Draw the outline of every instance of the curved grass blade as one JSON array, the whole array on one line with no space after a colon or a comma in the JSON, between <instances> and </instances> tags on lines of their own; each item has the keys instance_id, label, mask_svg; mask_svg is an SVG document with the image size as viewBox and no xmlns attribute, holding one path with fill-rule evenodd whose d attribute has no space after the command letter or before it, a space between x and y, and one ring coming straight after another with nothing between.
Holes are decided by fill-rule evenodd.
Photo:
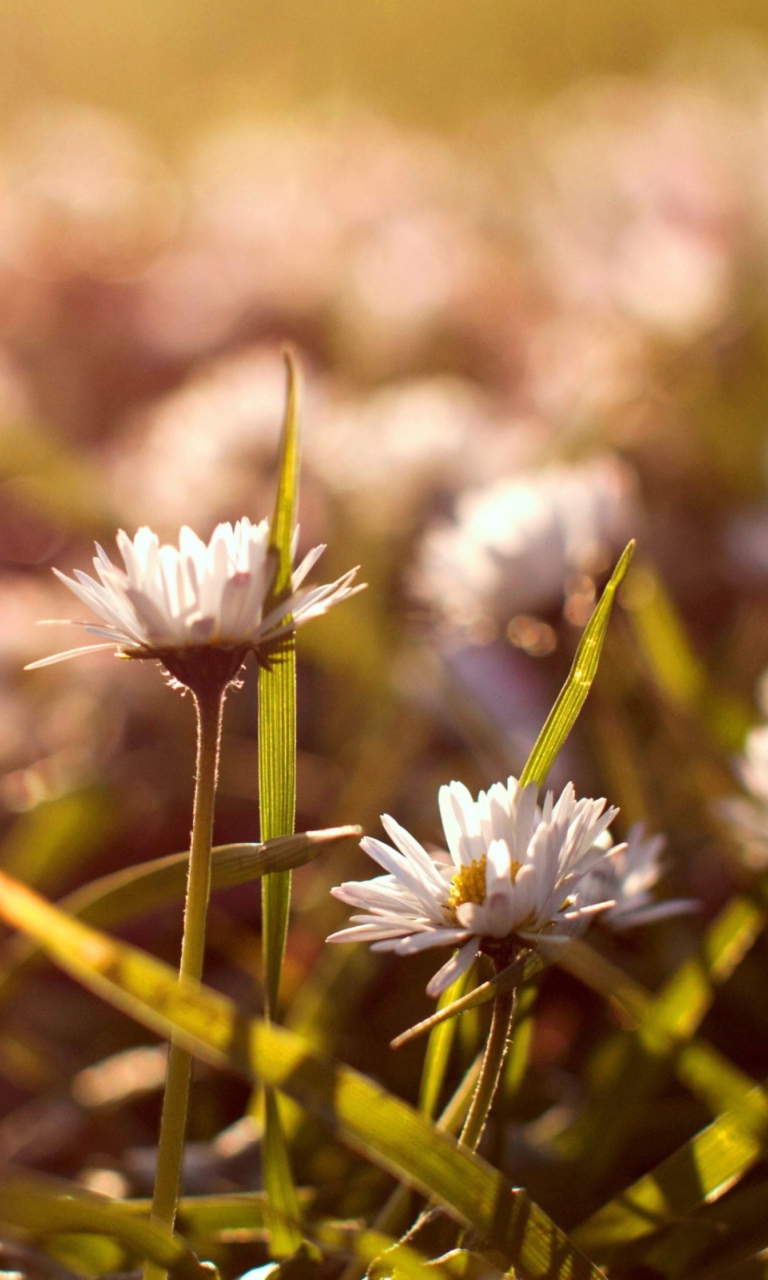
<instances>
[{"instance_id":1,"label":"curved grass blade","mask_svg":"<svg viewBox=\"0 0 768 1280\"><path fill-rule=\"evenodd\" d=\"M268 1234L267 1219L267 1198L264 1191L238 1192L182 1197L179 1202L176 1228L194 1242L224 1242L233 1237L239 1240L264 1240ZM138 1217L149 1217L151 1210L151 1199L143 1198L120 1202L122 1211ZM312 1188L298 1188L297 1193L303 1210L310 1211L318 1195Z\"/></svg>"},{"instance_id":2,"label":"curved grass blade","mask_svg":"<svg viewBox=\"0 0 768 1280\"><path fill-rule=\"evenodd\" d=\"M264 1192L242 1192L182 1198L179 1203L178 1222L185 1235L195 1241L227 1243L231 1239L241 1243L245 1240L265 1240L267 1233L267 1202ZM373 1258L397 1245L396 1239L382 1231L360 1229L359 1221L347 1223L336 1220L320 1219L311 1223L307 1229L313 1241L330 1252L353 1254L364 1271ZM452 1268L448 1273L429 1264L416 1250L404 1248L402 1254L398 1254L398 1271L403 1266L412 1266L415 1280L434 1280L444 1274L455 1274ZM120 1203L121 1211L134 1217L148 1218L151 1210L151 1200L135 1199ZM303 1208L310 1209L316 1198L315 1190L299 1187L298 1192Z\"/></svg>"},{"instance_id":3,"label":"curved grass blade","mask_svg":"<svg viewBox=\"0 0 768 1280\"><path fill-rule=\"evenodd\" d=\"M373 1280L422 1280L450 1280L451 1273L438 1262L430 1262L414 1248L403 1244L385 1233L370 1229L361 1230L359 1224L328 1223L322 1225L313 1231L313 1237L330 1250L351 1253L360 1274L364 1273Z\"/></svg>"},{"instance_id":4,"label":"curved grass blade","mask_svg":"<svg viewBox=\"0 0 768 1280\"><path fill-rule=\"evenodd\" d=\"M38 1175L4 1170L0 1179L0 1220L42 1237L57 1233L91 1233L115 1237L128 1251L151 1260L181 1280L210 1280L215 1273L209 1264L201 1264L181 1238L160 1225L124 1212L122 1206L75 1188L71 1184Z\"/></svg>"},{"instance_id":5,"label":"curved grass blade","mask_svg":"<svg viewBox=\"0 0 768 1280\"><path fill-rule=\"evenodd\" d=\"M45 886L47 892L56 893L60 884L65 884L80 864L97 852L114 825L114 807L105 791L92 787L68 793L46 801L17 816L2 844L2 866L12 875L35 887Z\"/></svg>"},{"instance_id":6,"label":"curved grass blade","mask_svg":"<svg viewBox=\"0 0 768 1280\"><path fill-rule=\"evenodd\" d=\"M390 1047L396 1050L419 1036L432 1031L446 1021L492 1000L497 993L524 984L546 967L546 962L538 952L529 951L520 956L509 966L494 977L479 985L465 995L441 1008L427 1018L403 1032L391 1041Z\"/></svg>"},{"instance_id":7,"label":"curved grass blade","mask_svg":"<svg viewBox=\"0 0 768 1280\"><path fill-rule=\"evenodd\" d=\"M582 941L576 939L559 958L561 966L601 993L635 1022L635 1033L619 1041L612 1075L601 1082L600 1094L570 1134L562 1136L570 1154L579 1160L579 1177L599 1183L629 1136L632 1125L665 1071L675 1070L679 1078L712 1108L714 1114L732 1105L734 1094L753 1084L711 1047L692 1041L719 988L732 975L765 926L764 888L760 886L752 897L733 898L710 925L697 952L680 966L655 997L641 988Z\"/></svg>"},{"instance_id":8,"label":"curved grass blade","mask_svg":"<svg viewBox=\"0 0 768 1280\"><path fill-rule=\"evenodd\" d=\"M768 1150L768 1085L767 1081L740 1097L735 1106L723 1113L649 1173L643 1176L582 1223L574 1234L579 1242L605 1260L610 1259L618 1248L683 1220L703 1204L713 1202L727 1192Z\"/></svg>"},{"instance_id":9,"label":"curved grass blade","mask_svg":"<svg viewBox=\"0 0 768 1280\"><path fill-rule=\"evenodd\" d=\"M523 1280L604 1280L601 1273L535 1203L477 1155L466 1150L417 1111L359 1073L318 1052L291 1032L265 1020L243 1018L229 999L196 983L180 982L170 967L130 945L119 943L68 916L23 885L0 873L0 914L7 923L34 936L58 965L95 993L165 1038L175 1037L199 1057L280 1090L297 1101L355 1151L440 1204L461 1223L471 1225L518 1269Z\"/></svg>"},{"instance_id":10,"label":"curved grass blade","mask_svg":"<svg viewBox=\"0 0 768 1280\"><path fill-rule=\"evenodd\" d=\"M583 633L568 677L551 711L527 761L520 778L521 786L533 780L541 786L573 727L588 694L596 673L616 592L626 573L636 544L632 540L624 550Z\"/></svg>"},{"instance_id":11,"label":"curved grass blade","mask_svg":"<svg viewBox=\"0 0 768 1280\"><path fill-rule=\"evenodd\" d=\"M294 831L296 799L296 664L295 631L291 631L277 642L259 673L258 738L260 822L262 840L289 835ZM267 613L292 590L293 543L298 493L299 449L299 375L293 356L286 352L287 392L276 497L270 530L269 551L276 561L275 577L264 606ZM302 1236L291 1224L300 1219L299 1205L291 1174L288 1153L275 1098L267 1088L264 1100L264 1183L275 1212L271 1244L273 1254L279 1257L293 1253L301 1244ZM286 941L291 889L291 871L267 874L262 881L262 931L266 1016L271 1017L277 1012L281 971Z\"/></svg>"},{"instance_id":12,"label":"curved grass blade","mask_svg":"<svg viewBox=\"0 0 768 1280\"><path fill-rule=\"evenodd\" d=\"M137 918L149 911L184 898L189 853L183 852L133 866L105 876L74 891L58 904L64 911L98 927L113 927ZM324 848L348 838L359 838L361 827L347 826L280 837L261 844L242 843L215 847L212 858L212 890L244 884L274 872L282 872L309 862ZM27 939L15 938L0 952L0 1008L17 991L21 979L42 955L41 949Z\"/></svg>"}]
</instances>

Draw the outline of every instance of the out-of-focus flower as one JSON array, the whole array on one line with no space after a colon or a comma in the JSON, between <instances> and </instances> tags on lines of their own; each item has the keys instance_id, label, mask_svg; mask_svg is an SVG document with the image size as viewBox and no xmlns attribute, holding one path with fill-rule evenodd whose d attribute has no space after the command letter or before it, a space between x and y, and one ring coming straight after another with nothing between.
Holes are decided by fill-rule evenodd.
<instances>
[{"instance_id":1,"label":"out-of-focus flower","mask_svg":"<svg viewBox=\"0 0 768 1280\"><path fill-rule=\"evenodd\" d=\"M120 656L135 658L160 657L166 664L188 651L215 650L231 653L236 666L233 675L249 651L256 651L297 625L318 615L361 588L351 586L356 570L352 570L331 584L301 589L301 584L323 551L322 545L309 553L293 573L291 593L264 615L264 604L276 571L276 560L269 548L269 521L254 525L245 517L235 525L219 524L207 545L188 527L181 528L178 548L161 544L155 533L143 526L132 541L121 529L116 538L126 569L115 566L98 544L94 565L99 581L76 569L74 580L55 570L56 575L107 624L81 623L89 633L104 638L104 643L59 653L29 665L36 668L96 649L115 648Z\"/></svg>"},{"instance_id":2,"label":"out-of-focus flower","mask_svg":"<svg viewBox=\"0 0 768 1280\"><path fill-rule=\"evenodd\" d=\"M459 945L461 949L432 977L426 992L435 997L469 968L484 944L509 939L511 944L543 947L566 940L586 927L592 915L613 905L611 899L597 901L594 893L582 898L581 884L599 864L618 853L621 847L607 849L602 837L617 812L603 800L576 799L572 784L567 786L556 803L550 791L539 808L535 783L523 788L511 777L506 786L497 783L475 801L465 786L455 781L439 790L439 805L449 855L431 855L388 815L381 820L396 849L368 836L361 843L363 848L387 873L370 881L348 882L332 890L334 895L362 912L351 917L352 925L330 936L329 941L370 941L373 950L408 955L436 946Z\"/></svg>"},{"instance_id":3,"label":"out-of-focus flower","mask_svg":"<svg viewBox=\"0 0 768 1280\"><path fill-rule=\"evenodd\" d=\"M655 84L610 81L583 86L552 107L536 137L537 160L542 170L541 183L530 192L529 227L539 250L539 261L559 295L590 310L623 312L653 332L678 340L693 339L720 319L730 303L746 215L748 135L744 117L709 92L679 83Z\"/></svg>"},{"instance_id":4,"label":"out-of-focus flower","mask_svg":"<svg viewBox=\"0 0 768 1280\"><path fill-rule=\"evenodd\" d=\"M458 500L456 522L436 524L424 536L411 579L413 593L451 626L473 628L486 621L503 626L516 615L551 609L562 597L569 574L586 575L606 569L612 553L622 544L638 519L635 474L615 456L603 456L578 466L556 465L464 493Z\"/></svg>"},{"instance_id":5,"label":"out-of-focus flower","mask_svg":"<svg viewBox=\"0 0 768 1280\"><path fill-rule=\"evenodd\" d=\"M610 420L613 440L617 440L616 429L611 416L648 388L651 375L644 336L637 325L619 316L565 306L532 324L526 347L525 372L525 392L537 414L563 435L589 434L597 420L603 425Z\"/></svg>"},{"instance_id":6,"label":"out-of-focus flower","mask_svg":"<svg viewBox=\"0 0 768 1280\"><path fill-rule=\"evenodd\" d=\"M464 379L445 376L395 382L363 399L329 399L306 438L307 468L352 508L359 521L377 530L399 531L417 516L420 522L437 494L452 493L469 482L529 460L539 437L529 423L502 424L490 398Z\"/></svg>"},{"instance_id":7,"label":"out-of-focus flower","mask_svg":"<svg viewBox=\"0 0 768 1280\"><path fill-rule=\"evenodd\" d=\"M168 171L121 119L91 107L59 104L36 109L17 120L0 164L0 256L22 273L41 280L62 280L81 273L103 279L124 279L134 276L171 237L179 220L180 204L178 191Z\"/></svg>"},{"instance_id":8,"label":"out-of-focus flower","mask_svg":"<svg viewBox=\"0 0 768 1280\"><path fill-rule=\"evenodd\" d=\"M736 771L749 796L723 799L718 804L718 812L733 828L744 847L744 857L747 865L760 870L768 865L768 724L762 724L751 730L747 736L743 754L736 763Z\"/></svg>"},{"instance_id":9,"label":"out-of-focus flower","mask_svg":"<svg viewBox=\"0 0 768 1280\"><path fill-rule=\"evenodd\" d=\"M613 905L601 912L600 923L616 931L621 931L641 925L696 910L698 904L692 900L676 899L659 902L653 900L652 893L664 871L662 855L666 837L659 835L646 837L643 823L636 823L629 830L626 843L613 851L611 856L599 862L581 884L581 893L587 901L591 894L598 903L613 898Z\"/></svg>"},{"instance_id":10,"label":"out-of-focus flower","mask_svg":"<svg viewBox=\"0 0 768 1280\"><path fill-rule=\"evenodd\" d=\"M327 321L334 309L359 311L362 302L359 292L384 257L401 275L415 272L410 304L403 298L404 309L435 312L445 293L443 277L453 271L452 264L436 263L450 188L460 189L449 147L430 137L408 136L377 119L361 116L342 121L318 118L228 122L201 139L190 162L188 177L192 208L184 236L147 278L142 305L144 326L159 348L198 352L216 346L243 325L284 328L297 318L303 327ZM415 238L422 253L415 264L412 246Z\"/></svg>"},{"instance_id":11,"label":"out-of-focus flower","mask_svg":"<svg viewBox=\"0 0 768 1280\"><path fill-rule=\"evenodd\" d=\"M281 353L273 346L254 346L196 368L187 381L133 417L125 430L112 443L107 461L107 483L117 508L138 523L162 514L163 530L176 530L184 520L196 525L219 520L232 507L247 510L265 509L272 488L279 414L276 408L284 397L285 367ZM313 424L318 415L319 386L316 379L309 377L304 394Z\"/></svg>"}]
</instances>

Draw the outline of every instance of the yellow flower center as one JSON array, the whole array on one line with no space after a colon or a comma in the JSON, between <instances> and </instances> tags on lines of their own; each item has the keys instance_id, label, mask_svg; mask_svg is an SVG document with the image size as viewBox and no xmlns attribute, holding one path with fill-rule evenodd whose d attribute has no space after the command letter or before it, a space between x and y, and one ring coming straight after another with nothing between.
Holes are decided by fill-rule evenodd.
<instances>
[{"instance_id":1,"label":"yellow flower center","mask_svg":"<svg viewBox=\"0 0 768 1280\"><path fill-rule=\"evenodd\" d=\"M463 904L469 902L480 905L485 901L486 869L487 860L485 854L479 859L474 860L468 865L462 866L452 879L447 905L449 911L454 915L458 907Z\"/></svg>"},{"instance_id":2,"label":"yellow flower center","mask_svg":"<svg viewBox=\"0 0 768 1280\"><path fill-rule=\"evenodd\" d=\"M483 856L460 868L451 880L451 887L446 905L447 911L454 920L458 907L466 903L483 905L486 895L486 873L487 857ZM510 869L510 876L513 884L521 864L513 860Z\"/></svg>"}]
</instances>

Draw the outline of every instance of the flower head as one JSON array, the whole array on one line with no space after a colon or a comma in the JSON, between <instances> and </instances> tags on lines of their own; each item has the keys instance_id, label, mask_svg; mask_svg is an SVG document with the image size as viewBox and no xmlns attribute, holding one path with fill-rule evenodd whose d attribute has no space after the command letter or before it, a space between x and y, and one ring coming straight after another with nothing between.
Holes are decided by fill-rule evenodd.
<instances>
[{"instance_id":1,"label":"flower head","mask_svg":"<svg viewBox=\"0 0 768 1280\"><path fill-rule=\"evenodd\" d=\"M617 811L603 800L577 799L570 783L556 802L550 791L539 807L535 783L523 787L512 777L506 785L497 783L475 801L463 783L454 782L440 789L439 806L449 854L432 855L388 815L381 820L396 849L374 838L364 838L362 847L386 872L366 882L348 882L332 890L334 895L362 912L351 917L351 926L332 935L329 941L368 941L374 950L407 955L436 946L457 944L461 949L431 978L427 992L435 997L467 970L488 940L509 940L512 945L540 945L565 940L586 927L592 914L615 905L611 896L598 900L593 880L589 893L582 893L582 884L599 865L618 854L625 846L608 846L604 836Z\"/></svg>"},{"instance_id":2,"label":"flower head","mask_svg":"<svg viewBox=\"0 0 768 1280\"><path fill-rule=\"evenodd\" d=\"M636 823L629 830L626 843L618 848L608 848L611 856L599 861L581 883L580 891L585 901L592 897L597 903L612 898L614 903L602 912L600 922L613 930L621 931L675 915L695 911L698 905L694 900L674 899L661 902L654 901L651 891L656 885L664 870L662 855L666 838L660 835L647 837L642 823Z\"/></svg>"},{"instance_id":3,"label":"flower head","mask_svg":"<svg viewBox=\"0 0 768 1280\"><path fill-rule=\"evenodd\" d=\"M516 474L513 479L499 479L483 488L466 490L457 501L455 521L434 523L424 534L411 577L412 593L453 628L470 627L485 618L504 625L516 614L550 610L558 605L569 575L595 572L606 566L613 549L622 545L637 514L636 480L630 468L614 455L606 455L578 465L555 465Z\"/></svg>"},{"instance_id":4,"label":"flower head","mask_svg":"<svg viewBox=\"0 0 768 1280\"><path fill-rule=\"evenodd\" d=\"M331 584L304 588L300 586L324 548L314 548L293 573L290 594L265 612L264 606L278 565L269 544L269 523L265 520L255 526L245 517L234 526L228 523L218 525L207 545L188 526L180 529L179 546L161 545L156 534L146 527L140 528L133 540L122 530L116 535L125 568L114 565L99 544L93 561L98 580L76 569L74 579L54 570L58 577L102 620L100 624L80 623L88 632L102 638L101 643L57 654L29 665L42 666L99 648L114 648L120 656L135 658L160 658L175 674L178 661L186 655L214 650L231 654L235 672L249 651L257 651L301 623L324 612L333 605L361 588L352 586L355 568Z\"/></svg>"},{"instance_id":5,"label":"flower head","mask_svg":"<svg viewBox=\"0 0 768 1280\"><path fill-rule=\"evenodd\" d=\"M768 724L760 724L750 731L746 738L743 755L736 761L736 771L749 797L729 797L719 801L717 808L722 817L733 826L735 834L743 845L745 862L749 867L763 870L768 864ZM765 688L760 701L764 701Z\"/></svg>"}]
</instances>

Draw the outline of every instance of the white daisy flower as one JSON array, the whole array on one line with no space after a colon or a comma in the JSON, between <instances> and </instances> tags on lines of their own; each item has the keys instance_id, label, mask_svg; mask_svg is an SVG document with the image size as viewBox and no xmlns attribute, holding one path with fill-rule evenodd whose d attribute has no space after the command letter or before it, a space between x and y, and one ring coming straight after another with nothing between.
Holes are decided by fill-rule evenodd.
<instances>
[{"instance_id":1,"label":"white daisy flower","mask_svg":"<svg viewBox=\"0 0 768 1280\"><path fill-rule=\"evenodd\" d=\"M120 657L159 658L168 666L188 653L215 650L230 652L236 670L249 651L258 649L360 589L352 586L355 568L333 583L302 589L302 582L325 548L315 547L293 573L290 594L266 614L263 607L276 571L276 559L269 546L269 521L254 525L245 517L234 526L226 522L217 526L207 546L188 526L180 529L179 546L161 545L156 534L146 527L140 528L133 540L121 529L116 538L125 568L114 565L99 544L93 561L98 580L76 569L73 579L54 569L58 578L101 619L101 623L79 622L88 632L102 638L101 643L59 653L29 665L36 668L97 649L114 648Z\"/></svg>"},{"instance_id":2,"label":"white daisy flower","mask_svg":"<svg viewBox=\"0 0 768 1280\"><path fill-rule=\"evenodd\" d=\"M663 902L654 901L651 892L664 872L662 855L666 838L660 835L646 837L644 823L636 823L629 829L626 844L608 851L613 855L598 863L581 884L581 894L585 900L593 898L597 903L611 897L615 902L601 913L600 922L613 930L621 931L668 917L697 910L699 904L692 900L676 899Z\"/></svg>"},{"instance_id":3,"label":"white daisy flower","mask_svg":"<svg viewBox=\"0 0 768 1280\"><path fill-rule=\"evenodd\" d=\"M539 808L535 783L522 788L514 777L507 784L497 783L475 801L465 786L455 781L439 790L439 806L449 854L430 854L390 816L382 816L382 824L397 848L368 837L360 845L387 873L369 881L344 883L331 893L362 912L351 917L351 926L330 936L329 941L367 941L375 950L407 955L439 945L460 946L458 952L434 975L427 987L428 995L437 996L470 967L480 950L509 939L509 945L541 945L565 940L585 928L591 915L614 905L611 897L599 902L593 893L583 900L580 884L598 864L616 855L624 846L607 848L603 836L617 812L603 800L577 799L570 783L555 804L551 791Z\"/></svg>"},{"instance_id":4,"label":"white daisy flower","mask_svg":"<svg viewBox=\"0 0 768 1280\"><path fill-rule=\"evenodd\" d=\"M470 627L483 618L505 625L513 615L552 610L560 603L568 577L574 574L592 574L605 568L615 550L623 546L638 515L636 479L631 469L617 457L607 454L577 465L558 464L500 479L485 487L466 490L457 501L455 521L434 523L424 534L410 578L411 592L453 628Z\"/></svg>"},{"instance_id":5,"label":"white daisy flower","mask_svg":"<svg viewBox=\"0 0 768 1280\"><path fill-rule=\"evenodd\" d=\"M733 826L736 835L743 845L745 864L751 868L763 870L768 864L768 725L762 723L750 731L746 738L743 755L736 761L736 773L750 797L731 797L720 800L717 805L717 810L726 821Z\"/></svg>"}]
</instances>

